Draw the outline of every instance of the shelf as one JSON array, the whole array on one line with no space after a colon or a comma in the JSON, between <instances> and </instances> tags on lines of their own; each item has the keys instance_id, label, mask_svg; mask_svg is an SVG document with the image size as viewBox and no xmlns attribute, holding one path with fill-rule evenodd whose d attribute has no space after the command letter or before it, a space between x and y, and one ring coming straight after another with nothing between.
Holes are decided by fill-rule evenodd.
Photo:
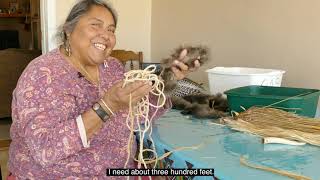
<instances>
[{"instance_id":1,"label":"shelf","mask_svg":"<svg viewBox=\"0 0 320 180\"><path fill-rule=\"evenodd\" d=\"M31 16L28 14L22 14L14 13L10 14L6 13L0 13L0 18L18 18L22 17Z\"/></svg>"}]
</instances>

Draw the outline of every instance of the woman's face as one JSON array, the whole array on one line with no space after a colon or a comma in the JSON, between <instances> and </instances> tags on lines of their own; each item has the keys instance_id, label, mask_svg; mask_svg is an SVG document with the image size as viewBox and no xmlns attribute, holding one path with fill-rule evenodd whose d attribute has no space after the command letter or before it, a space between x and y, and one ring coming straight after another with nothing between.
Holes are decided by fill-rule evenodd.
<instances>
[{"instance_id":1,"label":"woman's face","mask_svg":"<svg viewBox=\"0 0 320 180\"><path fill-rule=\"evenodd\" d=\"M115 23L112 15L110 11L105 8L101 6L92 6L88 12L79 19L79 21L70 35L70 43L72 52L72 56L74 56L87 65L94 65L101 64L110 54L115 45L116 41L115 32Z\"/></svg>"}]
</instances>

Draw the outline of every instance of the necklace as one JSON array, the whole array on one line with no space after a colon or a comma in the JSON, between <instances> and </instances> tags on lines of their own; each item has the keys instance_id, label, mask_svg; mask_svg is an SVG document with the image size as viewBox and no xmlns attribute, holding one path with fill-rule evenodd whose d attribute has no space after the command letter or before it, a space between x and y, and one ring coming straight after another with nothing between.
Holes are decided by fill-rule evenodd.
<instances>
[{"instance_id":1,"label":"necklace","mask_svg":"<svg viewBox=\"0 0 320 180\"><path fill-rule=\"evenodd\" d=\"M81 64L77 61L77 63L82 70L86 75L89 81L93 83L97 88L98 86L99 97L102 97L103 96L105 92L103 88L102 90L100 83L99 71L99 67L98 65L96 69L97 77L97 81L93 80L95 79L93 78L92 77Z\"/></svg>"},{"instance_id":2,"label":"necklace","mask_svg":"<svg viewBox=\"0 0 320 180\"><path fill-rule=\"evenodd\" d=\"M75 60L73 60L69 59L70 63L74 65L76 68L76 69L80 68L81 71L85 73L85 78L87 79L96 86L100 86L99 68L99 66L96 67L97 79L98 80L95 80L79 61ZM76 65L75 63L76 61Z\"/></svg>"},{"instance_id":3,"label":"necklace","mask_svg":"<svg viewBox=\"0 0 320 180\"><path fill-rule=\"evenodd\" d=\"M85 75L84 77L96 87L98 88L98 96L101 97L105 94L105 90L101 87L100 81L99 66L96 67L97 80L94 79L90 74L78 60L74 60L74 59L67 55L65 56L67 56L66 60L69 61L70 64L74 66L75 69L80 70L85 73ZM63 53L66 54L66 52Z\"/></svg>"},{"instance_id":4,"label":"necklace","mask_svg":"<svg viewBox=\"0 0 320 180\"><path fill-rule=\"evenodd\" d=\"M100 86L100 82L99 71L99 67L97 66L96 70L97 76L97 80L94 79L87 71L81 64L81 63L77 61L78 66L80 67L82 71L86 74L86 76L88 79L90 81L94 84Z\"/></svg>"},{"instance_id":5,"label":"necklace","mask_svg":"<svg viewBox=\"0 0 320 180\"><path fill-rule=\"evenodd\" d=\"M96 67L97 80L95 80L79 61L75 60L72 60L72 58L67 58L68 61L74 66L75 66L75 68L79 70L78 68L80 68L81 71L85 73L85 78L97 87L98 87L99 97L103 97L102 96L104 93L105 92L104 89L101 88L100 81L99 66ZM77 62L74 62L75 61Z\"/></svg>"}]
</instances>

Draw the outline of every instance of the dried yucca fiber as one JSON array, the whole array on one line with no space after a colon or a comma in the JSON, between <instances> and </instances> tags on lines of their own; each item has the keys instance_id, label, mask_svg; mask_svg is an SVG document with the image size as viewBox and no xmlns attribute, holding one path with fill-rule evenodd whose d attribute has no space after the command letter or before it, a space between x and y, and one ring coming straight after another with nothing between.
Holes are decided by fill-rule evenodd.
<instances>
[{"instance_id":1,"label":"dried yucca fiber","mask_svg":"<svg viewBox=\"0 0 320 180\"><path fill-rule=\"evenodd\" d=\"M262 107L262 108L257 107L253 107L249 109L236 115L234 119L226 118L222 119L225 123L233 129L258 135L264 137L276 137L308 143L313 145L320 146L320 119L301 117L292 113L277 109L273 108Z\"/></svg>"}]
</instances>

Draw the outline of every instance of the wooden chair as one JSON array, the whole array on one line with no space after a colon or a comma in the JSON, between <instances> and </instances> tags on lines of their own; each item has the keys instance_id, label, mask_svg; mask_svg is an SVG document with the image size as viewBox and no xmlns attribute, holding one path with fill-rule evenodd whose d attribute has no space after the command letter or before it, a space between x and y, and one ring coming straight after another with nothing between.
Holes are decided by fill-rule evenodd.
<instances>
[{"instance_id":1,"label":"wooden chair","mask_svg":"<svg viewBox=\"0 0 320 180\"><path fill-rule=\"evenodd\" d=\"M123 50L113 50L111 54L111 56L116 58L121 61L124 65L124 67L129 60L130 62L130 69L133 70L134 68L133 60L134 61L138 61L138 68L141 69L142 69L143 58L143 54L142 52L138 52Z\"/></svg>"}]
</instances>

